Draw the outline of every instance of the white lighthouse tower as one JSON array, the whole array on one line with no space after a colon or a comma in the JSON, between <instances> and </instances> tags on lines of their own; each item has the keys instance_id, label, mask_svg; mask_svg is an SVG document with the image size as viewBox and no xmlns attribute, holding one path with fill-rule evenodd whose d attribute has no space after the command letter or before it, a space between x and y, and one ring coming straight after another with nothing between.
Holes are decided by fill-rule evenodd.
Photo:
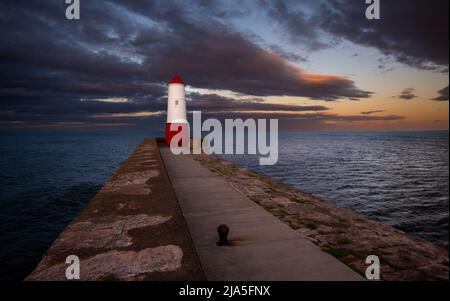
<instances>
[{"instance_id":1,"label":"white lighthouse tower","mask_svg":"<svg viewBox=\"0 0 450 301\"><path fill-rule=\"evenodd\" d=\"M168 93L167 116L167 120L165 130L165 141L167 146L169 146L173 136L183 130L186 132L188 129L188 122L186 118L185 84L185 83L178 74L175 74L172 79L168 83ZM186 139L182 139L179 144L179 146L185 145L188 141L186 135Z\"/></svg>"}]
</instances>

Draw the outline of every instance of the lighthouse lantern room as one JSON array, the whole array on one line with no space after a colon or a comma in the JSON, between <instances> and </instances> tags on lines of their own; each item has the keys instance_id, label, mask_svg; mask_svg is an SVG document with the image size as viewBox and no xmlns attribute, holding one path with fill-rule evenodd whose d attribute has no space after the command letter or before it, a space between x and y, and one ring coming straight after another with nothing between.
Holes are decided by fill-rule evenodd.
<instances>
[{"instance_id":1,"label":"lighthouse lantern room","mask_svg":"<svg viewBox=\"0 0 450 301\"><path fill-rule=\"evenodd\" d=\"M188 123L186 118L185 83L178 74L175 74L172 79L168 83L168 93L167 116L167 120L165 128L165 141L167 146L169 146L172 139L176 134L182 131L187 135L181 139L177 146L184 146L188 143L187 139Z\"/></svg>"}]
</instances>

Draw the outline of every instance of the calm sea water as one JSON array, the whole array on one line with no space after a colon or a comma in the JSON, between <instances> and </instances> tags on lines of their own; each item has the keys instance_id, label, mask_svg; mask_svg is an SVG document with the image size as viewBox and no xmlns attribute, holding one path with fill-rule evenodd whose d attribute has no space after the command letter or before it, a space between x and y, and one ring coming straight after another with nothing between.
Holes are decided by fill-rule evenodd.
<instances>
[{"instance_id":1,"label":"calm sea water","mask_svg":"<svg viewBox=\"0 0 450 301\"><path fill-rule=\"evenodd\" d=\"M280 155L278 164L274 166L259 166L255 157L243 156L226 156L231 160L260 172L409 232L417 234L439 244L448 245L449 187L448 136L447 132L408 133L280 133ZM0 280L22 279L35 267L43 253L57 236L77 214L82 207L101 187L144 137L161 136L161 133L143 132L121 133L61 132L2 132L0 148L0 218L2 229L0 233Z\"/></svg>"},{"instance_id":2,"label":"calm sea water","mask_svg":"<svg viewBox=\"0 0 450 301\"><path fill-rule=\"evenodd\" d=\"M2 227L0 234L0 280L22 279L32 271L45 251L58 235L71 221L90 198L94 195L141 141L143 137L153 136L153 133L119 133L63 132L20 132L0 133L0 188L0 220Z\"/></svg>"}]
</instances>

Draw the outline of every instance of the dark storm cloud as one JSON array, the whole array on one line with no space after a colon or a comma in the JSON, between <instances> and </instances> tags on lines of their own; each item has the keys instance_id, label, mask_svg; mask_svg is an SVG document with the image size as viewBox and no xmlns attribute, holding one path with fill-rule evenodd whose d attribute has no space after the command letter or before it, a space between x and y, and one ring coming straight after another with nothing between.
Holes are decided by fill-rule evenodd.
<instances>
[{"instance_id":1,"label":"dark storm cloud","mask_svg":"<svg viewBox=\"0 0 450 301\"><path fill-rule=\"evenodd\" d=\"M167 75L176 71L186 75L186 80L190 85L202 88L231 90L239 93L258 96L281 96L286 95L307 97L316 99L333 100L344 98L364 98L369 97L371 93L357 89L352 81L346 78L337 76L310 74L291 64L278 54L274 52L264 50L241 34L226 27L220 22L209 19L206 25L204 18L200 21L180 13L181 7L153 10L152 19L164 22L173 29L170 35L165 37L167 42L153 55L147 57L145 63L152 72L156 79L163 80ZM153 43L141 45L137 50L141 54L152 52ZM131 6L135 13L142 14L142 6L136 7L134 2ZM141 32L137 39L145 39L146 32Z\"/></svg>"},{"instance_id":2,"label":"dark storm cloud","mask_svg":"<svg viewBox=\"0 0 450 301\"><path fill-rule=\"evenodd\" d=\"M414 94L415 90L415 88L413 87L412 87L404 89L398 96L395 97L406 100L410 100L418 97Z\"/></svg>"},{"instance_id":3,"label":"dark storm cloud","mask_svg":"<svg viewBox=\"0 0 450 301\"><path fill-rule=\"evenodd\" d=\"M333 100L346 98L355 99L370 97L371 93L357 88L351 80L339 76L310 74L291 64L282 56L273 51L264 50L247 37L204 13L214 9L205 2L192 2L203 12L195 14L186 10L185 2L177 4L170 1L82 1L81 20L71 21L65 19L65 1L26 1L18 0L0 2L0 88L1 106L0 111L9 113L6 117L9 121L57 119L84 120L86 116L104 113L155 111L164 110L166 88L165 83L174 72L180 72L189 84L198 88L223 89L254 96L283 95L306 97L314 99ZM129 99L127 103L82 102L81 99L92 99L118 97ZM260 108L272 111L273 107L259 104ZM226 9L216 16L227 16Z\"/></svg>"},{"instance_id":4,"label":"dark storm cloud","mask_svg":"<svg viewBox=\"0 0 450 301\"><path fill-rule=\"evenodd\" d=\"M360 113L363 115L369 115L379 113L386 112L383 110L372 110L370 111L366 111Z\"/></svg>"},{"instance_id":5,"label":"dark storm cloud","mask_svg":"<svg viewBox=\"0 0 450 301\"><path fill-rule=\"evenodd\" d=\"M276 118L281 119L302 120L306 120L310 121L314 120L318 121L349 122L356 122L379 121L395 121L402 120L406 117L397 115L374 116L362 115L342 115L318 112L314 113L305 113L295 112L288 114L278 112L272 113L265 113L261 112L256 114L243 112L224 112L221 114L216 114L219 116L223 116L223 118L240 118L244 119L251 118ZM204 114L207 115L208 113Z\"/></svg>"},{"instance_id":6,"label":"dark storm cloud","mask_svg":"<svg viewBox=\"0 0 450 301\"><path fill-rule=\"evenodd\" d=\"M435 70L448 73L448 52L449 18L448 20L449 0L435 0L431 1L419 0L407 0L381 1L381 20L366 20L365 11L368 5L364 1L346 0L329 1L307 0L301 2L297 1L277 0L275 1L262 1L270 17L283 27L294 43L301 43L312 49L326 48L343 39L365 46L377 48L384 54L392 57L397 61L420 69ZM380 63L380 68L389 71L392 67ZM324 31L330 35L326 40L320 30ZM299 3L305 5L299 7Z\"/></svg>"},{"instance_id":7,"label":"dark storm cloud","mask_svg":"<svg viewBox=\"0 0 450 301\"><path fill-rule=\"evenodd\" d=\"M93 2L83 6L83 16L89 21L76 23L64 19L64 6L62 1L46 1L39 3L35 1L13 1L0 3L0 47L1 111L9 111L8 115L1 114L2 121L60 121L69 122L90 119L90 115L100 113L133 112L139 110L159 109L163 107L160 99L165 93L164 87L144 79L146 73L142 66L125 59L109 50L116 48L124 52L127 47L116 46L127 42L122 38L133 31L124 20L117 20L117 15L112 11L106 10L98 3ZM79 101L83 99L106 98L109 97L123 97L131 99L129 103L122 104L99 102ZM112 28L110 22L115 22L118 26Z\"/></svg>"},{"instance_id":8,"label":"dark storm cloud","mask_svg":"<svg viewBox=\"0 0 450 301\"><path fill-rule=\"evenodd\" d=\"M307 50L316 50L327 47L329 46L319 39L320 34L319 29L314 23L315 23L314 17L310 14L305 13L302 9L295 9L295 6L299 4L299 2L292 1L272 0L262 0L263 5L267 10L267 15L273 19L277 20L293 43L305 45ZM302 3L312 4L315 1L307 0Z\"/></svg>"},{"instance_id":9,"label":"dark storm cloud","mask_svg":"<svg viewBox=\"0 0 450 301\"><path fill-rule=\"evenodd\" d=\"M216 113L210 114L207 112L202 114L203 119L208 118L210 115L216 118L222 119L233 118L240 118L244 120L249 118L272 119L278 119L279 123L279 129L283 131L314 130L334 130L338 128L344 129L356 124L359 125L377 122L384 124L391 122L398 122L404 120L405 116L393 115L380 116L358 115L343 115L324 113L319 112L315 113L309 113L295 112L287 114L278 112L270 113L252 113L240 112Z\"/></svg>"},{"instance_id":10,"label":"dark storm cloud","mask_svg":"<svg viewBox=\"0 0 450 301\"><path fill-rule=\"evenodd\" d=\"M449 86L448 86L442 89L437 92L439 95L431 100L440 101L449 101Z\"/></svg>"},{"instance_id":11,"label":"dark storm cloud","mask_svg":"<svg viewBox=\"0 0 450 301\"><path fill-rule=\"evenodd\" d=\"M324 1L320 12L317 16L317 24L328 32L335 36L344 38L358 44L377 48L385 54L392 56L398 61L420 69L430 69L448 72L449 34L449 0L435 0L431 1L419 0L407 0L381 1L381 20L366 20L365 15L366 6L365 1L343 0L338 1Z\"/></svg>"},{"instance_id":12,"label":"dark storm cloud","mask_svg":"<svg viewBox=\"0 0 450 301\"><path fill-rule=\"evenodd\" d=\"M216 94L205 94L191 93L188 97L192 99L187 105L190 110L201 110L205 112L218 112L222 111L226 112L235 111L288 111L297 112L312 111L317 112L330 110L326 107L317 105L315 106L303 106L291 104L282 104L266 103L261 100L262 99L238 100L228 97L224 97Z\"/></svg>"}]
</instances>

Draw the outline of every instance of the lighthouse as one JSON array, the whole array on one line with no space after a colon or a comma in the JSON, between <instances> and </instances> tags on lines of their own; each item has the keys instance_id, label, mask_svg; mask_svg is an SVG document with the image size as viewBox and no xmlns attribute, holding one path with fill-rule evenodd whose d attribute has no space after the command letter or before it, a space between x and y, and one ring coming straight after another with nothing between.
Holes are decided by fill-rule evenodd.
<instances>
[{"instance_id":1,"label":"lighthouse","mask_svg":"<svg viewBox=\"0 0 450 301\"><path fill-rule=\"evenodd\" d=\"M182 131L186 134L183 138L179 141L178 146L183 146L187 145L188 131L188 122L186 118L185 83L177 73L172 78L168 83L168 92L167 115L167 120L165 128L165 141L167 146L169 146L172 139L176 134Z\"/></svg>"}]
</instances>

